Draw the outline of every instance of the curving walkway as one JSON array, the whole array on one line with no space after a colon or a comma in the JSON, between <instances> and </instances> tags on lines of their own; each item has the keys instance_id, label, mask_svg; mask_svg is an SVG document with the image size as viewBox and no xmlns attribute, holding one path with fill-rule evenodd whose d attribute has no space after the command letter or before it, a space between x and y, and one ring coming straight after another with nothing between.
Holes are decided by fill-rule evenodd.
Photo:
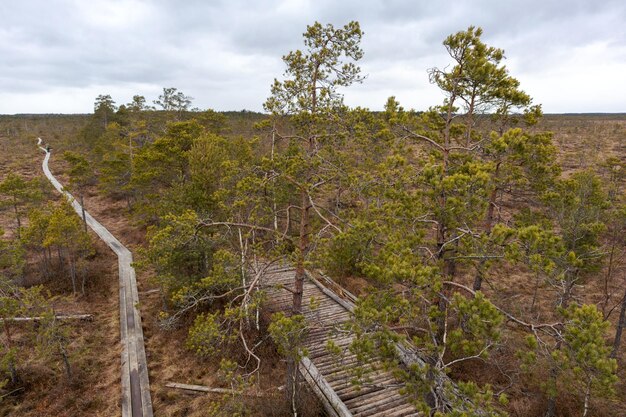
<instances>
[{"instance_id":1,"label":"curving walkway","mask_svg":"<svg viewBox=\"0 0 626 417\"><path fill-rule=\"evenodd\" d=\"M131 252L103 226L87 212L85 212L87 224L111 249L118 257L120 288L120 329L121 341L123 348L121 357L122 367L121 377L122 393L122 417L152 417L153 415L146 358L140 312L136 307L139 301L138 296L135 271L131 265L133 260ZM82 217L82 208L69 192L65 191L62 185L52 174L49 169L48 164L51 154L44 147L39 146L45 154L42 166L45 175L55 188L67 198L78 215ZM43 142L38 137L38 146Z\"/></svg>"}]
</instances>

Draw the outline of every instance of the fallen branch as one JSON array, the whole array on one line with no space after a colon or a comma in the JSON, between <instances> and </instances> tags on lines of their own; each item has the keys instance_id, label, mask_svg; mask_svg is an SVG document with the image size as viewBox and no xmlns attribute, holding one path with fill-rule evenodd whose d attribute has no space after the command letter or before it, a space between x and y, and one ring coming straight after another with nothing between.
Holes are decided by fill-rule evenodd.
<instances>
[{"instance_id":1,"label":"fallen branch","mask_svg":"<svg viewBox=\"0 0 626 417\"><path fill-rule=\"evenodd\" d=\"M69 314L67 315L57 315L54 317L58 320L86 320L90 321L93 320L93 314ZM20 317L4 318L0 318L0 322L8 321L15 322L42 321L45 318L42 316L37 316L33 317Z\"/></svg>"},{"instance_id":2,"label":"fallen branch","mask_svg":"<svg viewBox=\"0 0 626 417\"><path fill-rule=\"evenodd\" d=\"M169 388L179 389L187 391L209 393L221 394L236 395L243 395L247 396L260 397L265 396L261 393L243 392L236 391L231 389L221 388L214 388L205 386L185 384L169 382L165 386Z\"/></svg>"},{"instance_id":3,"label":"fallen branch","mask_svg":"<svg viewBox=\"0 0 626 417\"><path fill-rule=\"evenodd\" d=\"M24 389L24 387L19 387L15 389L4 394L0 395L0 399L4 398L15 393L16 392L20 391Z\"/></svg>"}]
</instances>

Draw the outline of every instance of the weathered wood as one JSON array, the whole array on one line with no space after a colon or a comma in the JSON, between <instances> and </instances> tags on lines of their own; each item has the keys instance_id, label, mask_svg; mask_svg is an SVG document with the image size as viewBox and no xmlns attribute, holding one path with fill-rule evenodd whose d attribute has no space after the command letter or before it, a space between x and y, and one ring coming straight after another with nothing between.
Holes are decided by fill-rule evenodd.
<instances>
[{"instance_id":1,"label":"weathered wood","mask_svg":"<svg viewBox=\"0 0 626 417\"><path fill-rule=\"evenodd\" d=\"M387 417L398 417L403 416L415 410L415 407L407 403L397 405L393 408L389 409L380 410L375 413L371 414L361 414L365 417L372 417L376 416Z\"/></svg>"},{"instance_id":2,"label":"weathered wood","mask_svg":"<svg viewBox=\"0 0 626 417\"><path fill-rule=\"evenodd\" d=\"M359 415L368 415L364 413L373 414L382 411L389 411L390 409L402 404L406 405L406 398L401 396L395 396L383 395L377 399L377 401L360 405L352 410L354 414Z\"/></svg>"},{"instance_id":3,"label":"weathered wood","mask_svg":"<svg viewBox=\"0 0 626 417\"><path fill-rule=\"evenodd\" d=\"M354 303L348 301L343 299L333 292L324 286L316 279L309 273L308 274L309 279L323 292L323 293L334 300L346 309L347 311L352 312L355 306Z\"/></svg>"},{"instance_id":4,"label":"weathered wood","mask_svg":"<svg viewBox=\"0 0 626 417\"><path fill-rule=\"evenodd\" d=\"M353 398L349 400L344 400L344 403L351 409L355 410L365 404L371 404L372 401L376 402L380 399L385 398L398 398L403 397L399 392L389 389L383 389L375 391Z\"/></svg>"},{"instance_id":5,"label":"weathered wood","mask_svg":"<svg viewBox=\"0 0 626 417\"><path fill-rule=\"evenodd\" d=\"M328 278L320 276L324 284L307 271L303 287L302 314L311 326L302 346L307 349L308 356L301 361L300 370L307 382L321 401L328 414L334 417L346 415L362 415L382 412L377 415L385 415L385 407L389 408L390 413L419 414L414 406L399 391L399 385L392 373L384 370L381 362L376 360L364 365L371 368L366 371L368 382L360 386L354 385L352 369L360 364L356 356L348 350L354 339L354 335L341 331L340 326L349 320L354 309L356 297L343 290ZM268 310L290 312L292 304L292 293L273 287L267 291ZM294 270L290 270L286 273L269 274L264 282L267 285L280 283L287 287L292 287ZM341 351L340 357L326 348L329 340ZM328 288L325 284L340 290L341 296ZM315 300L315 309L311 308L311 299Z\"/></svg>"},{"instance_id":6,"label":"weathered wood","mask_svg":"<svg viewBox=\"0 0 626 417\"><path fill-rule=\"evenodd\" d=\"M318 371L313 363L308 358L304 357L301 361L301 372L306 380L315 385L324 396L332 408L339 417L352 417L352 414L333 390Z\"/></svg>"},{"instance_id":7,"label":"weathered wood","mask_svg":"<svg viewBox=\"0 0 626 417\"><path fill-rule=\"evenodd\" d=\"M172 382L168 382L165 386L169 388L178 389L188 391L206 393L224 394L235 395L242 395L247 396L260 397L265 396L261 393L253 392L239 392L231 389L221 388L216 388L204 386L189 384L176 383Z\"/></svg>"},{"instance_id":8,"label":"weathered wood","mask_svg":"<svg viewBox=\"0 0 626 417\"><path fill-rule=\"evenodd\" d=\"M93 320L93 314L61 314L54 317L58 320L85 320L89 321ZM37 316L33 317L14 317L10 318L0 319L0 322L6 321L15 322L25 322L36 321L40 321L45 318L41 316Z\"/></svg>"},{"instance_id":9,"label":"weathered wood","mask_svg":"<svg viewBox=\"0 0 626 417\"><path fill-rule=\"evenodd\" d=\"M386 378L370 383L364 384L361 386L354 385L350 380L335 384L331 384L337 395L342 396L344 395L349 396L350 394L372 388L373 389L384 389L388 385L397 384L398 381L391 375Z\"/></svg>"},{"instance_id":10,"label":"weathered wood","mask_svg":"<svg viewBox=\"0 0 626 417\"><path fill-rule=\"evenodd\" d=\"M359 398L360 396L375 392L381 391L386 389L376 386L366 386L359 389L355 389L351 391L341 393L340 396L343 401L348 401L352 399Z\"/></svg>"}]
</instances>

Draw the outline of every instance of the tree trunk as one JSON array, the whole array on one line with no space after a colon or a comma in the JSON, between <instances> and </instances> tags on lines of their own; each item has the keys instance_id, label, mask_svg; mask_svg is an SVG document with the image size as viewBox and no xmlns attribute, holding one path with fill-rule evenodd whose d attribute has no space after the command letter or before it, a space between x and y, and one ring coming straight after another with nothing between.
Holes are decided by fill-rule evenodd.
<instances>
[{"instance_id":1,"label":"tree trunk","mask_svg":"<svg viewBox=\"0 0 626 417\"><path fill-rule=\"evenodd\" d=\"M296 268L293 297L293 304L292 308L293 314L301 314L302 309L303 287L305 276L305 261L309 246L309 216L310 204L307 193L303 190L301 193L301 215L299 232L298 255L296 264Z\"/></svg>"},{"instance_id":2,"label":"tree trunk","mask_svg":"<svg viewBox=\"0 0 626 417\"><path fill-rule=\"evenodd\" d=\"M626 289L624 295L622 299L619 319L617 325L616 332L613 344L613 348L611 354L611 358L616 358L618 353L621 342L621 340L623 329L626 325Z\"/></svg>"},{"instance_id":3,"label":"tree trunk","mask_svg":"<svg viewBox=\"0 0 626 417\"><path fill-rule=\"evenodd\" d=\"M49 262L48 260L46 248L42 248L41 250L42 258L42 274L44 277L47 281L50 277L50 271Z\"/></svg>"},{"instance_id":4,"label":"tree trunk","mask_svg":"<svg viewBox=\"0 0 626 417\"><path fill-rule=\"evenodd\" d=\"M589 381L586 388L584 402L584 409L582 417L586 417L588 413L589 409L589 404L591 389L591 381Z\"/></svg>"},{"instance_id":5,"label":"tree trunk","mask_svg":"<svg viewBox=\"0 0 626 417\"><path fill-rule=\"evenodd\" d=\"M14 358L11 358L8 364L11 381L12 384L15 385L19 382Z\"/></svg>"},{"instance_id":6,"label":"tree trunk","mask_svg":"<svg viewBox=\"0 0 626 417\"><path fill-rule=\"evenodd\" d=\"M272 198L273 218L273 222L274 230L278 230L278 218L276 198L276 192L275 188L272 188ZM274 123L272 133L272 137L271 150L270 159L273 164L275 151L276 136L276 132L275 121ZM273 179L271 183L275 184L275 179Z\"/></svg>"},{"instance_id":7,"label":"tree trunk","mask_svg":"<svg viewBox=\"0 0 626 417\"><path fill-rule=\"evenodd\" d=\"M18 208L16 202L13 207L14 207L14 211L16 218L17 226L16 235L18 240L22 239L21 238L21 217L20 219Z\"/></svg>"},{"instance_id":8,"label":"tree trunk","mask_svg":"<svg viewBox=\"0 0 626 417\"><path fill-rule=\"evenodd\" d=\"M4 341L4 347L6 352L8 353L11 351L12 339L10 325L8 318L4 317L3 320L3 325L6 338L6 341ZM18 377L17 372L15 365L15 358L12 354L8 362L8 367L12 384L16 385L18 381Z\"/></svg>"},{"instance_id":9,"label":"tree trunk","mask_svg":"<svg viewBox=\"0 0 626 417\"><path fill-rule=\"evenodd\" d=\"M87 232L87 231L86 212L85 212L83 195L81 192L80 197L80 202L84 227L85 232Z\"/></svg>"},{"instance_id":10,"label":"tree trunk","mask_svg":"<svg viewBox=\"0 0 626 417\"><path fill-rule=\"evenodd\" d=\"M535 307L538 295L538 291L540 282L540 276L539 272L536 272L535 283L533 294L533 297L531 305L531 312L535 312Z\"/></svg>"},{"instance_id":11,"label":"tree trunk","mask_svg":"<svg viewBox=\"0 0 626 417\"><path fill-rule=\"evenodd\" d=\"M292 415L295 417L298 415L297 409L298 403L298 379L299 373L297 369L297 363L293 357L289 357L287 360L287 378L286 391L291 410Z\"/></svg>"},{"instance_id":12,"label":"tree trunk","mask_svg":"<svg viewBox=\"0 0 626 417\"><path fill-rule=\"evenodd\" d=\"M498 191L498 187L494 187L490 195L486 217L485 222L485 230L486 234L490 234L493 228L494 216ZM484 267L487 261L486 259L481 259L479 263L477 274L474 281L473 288L474 291L478 291L481 290L482 283L484 276ZM500 162L497 163L494 175L494 179L497 179L499 174Z\"/></svg>"},{"instance_id":13,"label":"tree trunk","mask_svg":"<svg viewBox=\"0 0 626 417\"><path fill-rule=\"evenodd\" d=\"M240 228L238 228L238 234L240 249L240 270L242 287L244 292L248 291L247 290L246 269L246 259L248 244L248 239L244 242L242 233ZM242 300L244 310L245 322L248 327L250 322L249 313L249 303L247 297Z\"/></svg>"},{"instance_id":14,"label":"tree trunk","mask_svg":"<svg viewBox=\"0 0 626 417\"><path fill-rule=\"evenodd\" d=\"M60 353L62 357L63 362L67 377L70 379L72 378L72 373L68 355L67 356L67 352L65 348L62 344L60 344L59 349L60 349Z\"/></svg>"},{"instance_id":15,"label":"tree trunk","mask_svg":"<svg viewBox=\"0 0 626 417\"><path fill-rule=\"evenodd\" d=\"M557 384L559 373L559 367L554 363L550 371L549 381L553 386L549 387L550 391L547 403L546 413L545 413L544 417L555 417L556 413L556 401L558 392L557 388ZM559 340L556 345L555 349L560 351L563 341Z\"/></svg>"},{"instance_id":16,"label":"tree trunk","mask_svg":"<svg viewBox=\"0 0 626 417\"><path fill-rule=\"evenodd\" d=\"M548 399L547 408L544 417L555 417L556 409L556 398L552 396L551 395Z\"/></svg>"},{"instance_id":17,"label":"tree trunk","mask_svg":"<svg viewBox=\"0 0 626 417\"><path fill-rule=\"evenodd\" d=\"M614 259L614 255L616 247L616 237L614 232L612 238L612 242L610 254L604 284L604 300L602 308L603 313L606 317L606 308L610 299L609 288L611 282L613 267Z\"/></svg>"},{"instance_id":18,"label":"tree trunk","mask_svg":"<svg viewBox=\"0 0 626 417\"><path fill-rule=\"evenodd\" d=\"M562 300L561 298L560 307L567 308L571 299L572 295L572 291L577 278L578 270L574 271L569 271L565 273L564 291L562 295Z\"/></svg>"},{"instance_id":19,"label":"tree trunk","mask_svg":"<svg viewBox=\"0 0 626 417\"><path fill-rule=\"evenodd\" d=\"M71 280L72 282L73 294L76 295L77 293L77 287L76 278L77 278L76 274L76 270L73 258L71 254L69 254L68 257L69 267Z\"/></svg>"},{"instance_id":20,"label":"tree trunk","mask_svg":"<svg viewBox=\"0 0 626 417\"><path fill-rule=\"evenodd\" d=\"M83 266L82 264L80 269L81 281L81 293L84 297L85 293L86 279L87 276L84 265L84 262L82 262Z\"/></svg>"}]
</instances>

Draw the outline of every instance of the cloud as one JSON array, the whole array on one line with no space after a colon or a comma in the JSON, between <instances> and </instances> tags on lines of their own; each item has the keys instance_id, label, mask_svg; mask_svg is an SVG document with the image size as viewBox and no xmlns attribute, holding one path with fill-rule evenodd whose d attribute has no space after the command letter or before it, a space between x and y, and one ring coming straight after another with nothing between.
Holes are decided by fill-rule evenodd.
<instances>
[{"instance_id":1,"label":"cloud","mask_svg":"<svg viewBox=\"0 0 626 417\"><path fill-rule=\"evenodd\" d=\"M436 88L428 83L427 68L445 66L450 62L441 43L448 34L475 25L484 27L484 42L505 49L511 74L520 79L523 88L550 112L589 111L626 111L624 99L615 91L625 91L623 78L626 53L626 5L621 1L608 0L604 2L543 0L511 3L496 0L439 2L406 0L344 0L265 0L188 0L183 2L172 0L61 0L53 2L40 0L0 3L0 15L4 16L0 37L0 113L39 112L90 112L97 94L111 94L118 103L128 102L135 93L145 95L149 101L157 97L162 87L174 86L195 98L194 106L221 110L244 109L261 110L273 79L282 77L284 66L280 58L292 49L302 48L302 35L307 25L317 21L339 25L358 19L365 33L362 46L366 54L360 64L368 79L344 92L348 104L381 109L389 95L395 95L405 107L424 108L439 102L441 97Z\"/></svg>"}]
</instances>

